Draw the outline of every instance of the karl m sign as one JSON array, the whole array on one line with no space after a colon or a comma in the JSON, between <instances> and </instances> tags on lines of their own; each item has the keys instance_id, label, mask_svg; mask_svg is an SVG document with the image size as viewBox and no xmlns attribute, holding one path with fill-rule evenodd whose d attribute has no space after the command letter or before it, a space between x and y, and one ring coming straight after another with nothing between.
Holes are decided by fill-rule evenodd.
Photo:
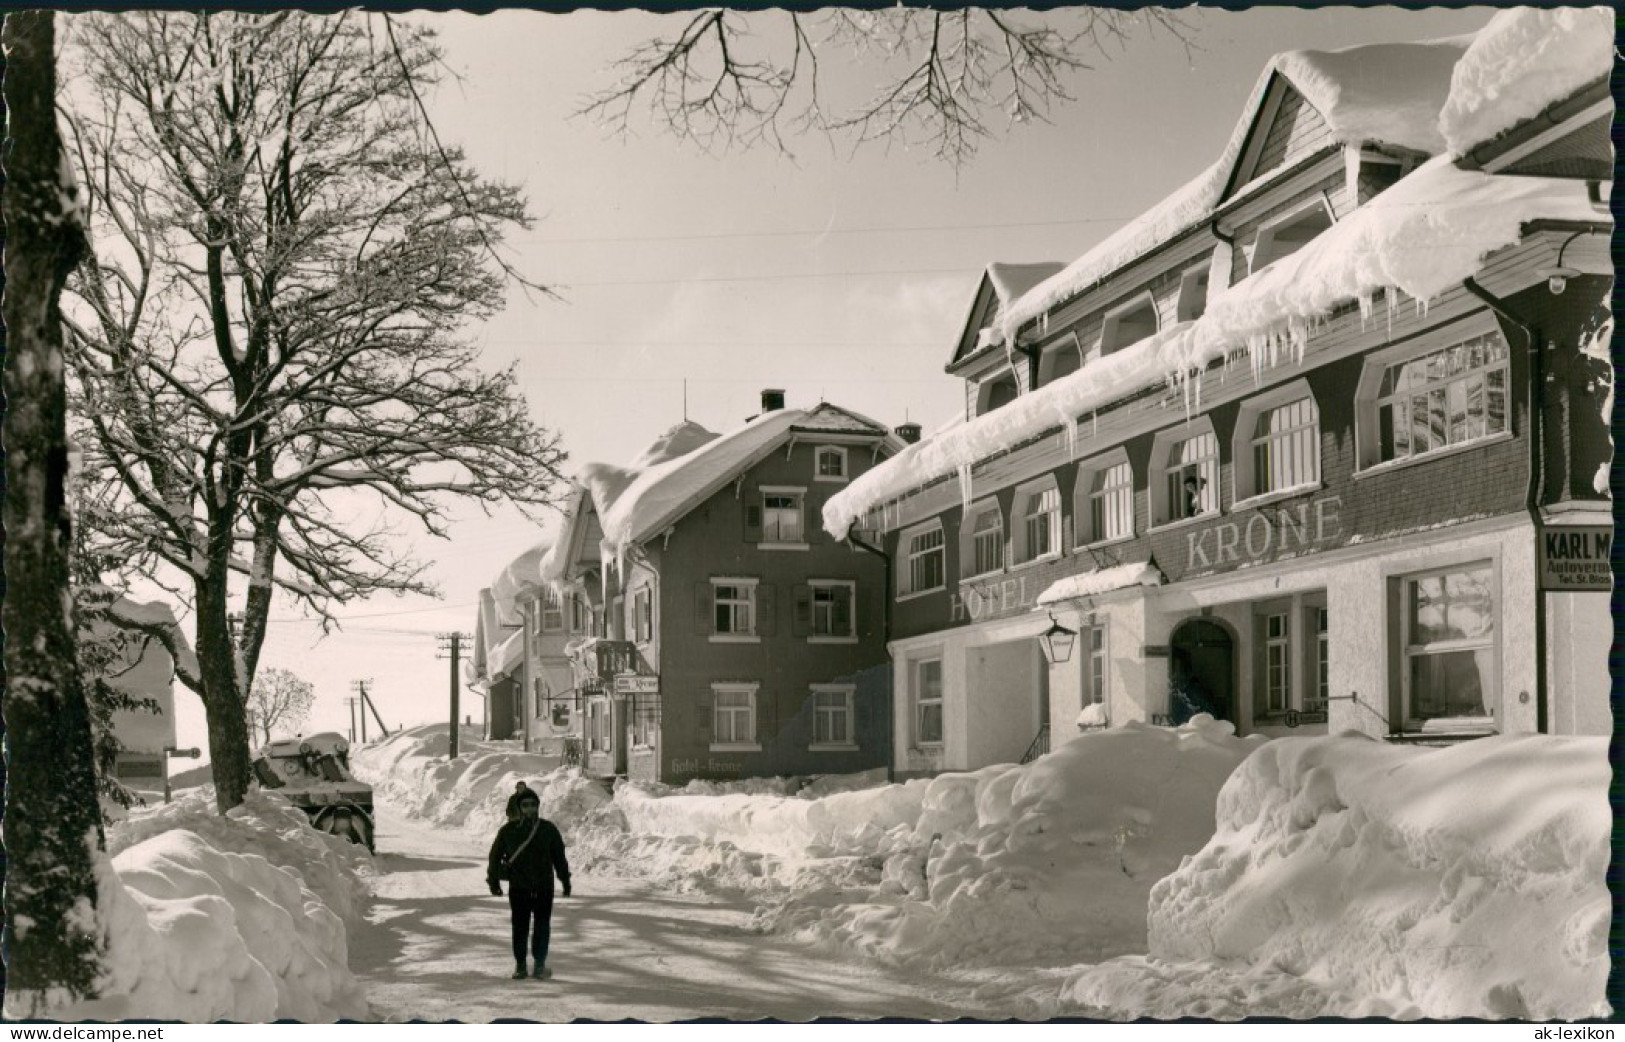
<instances>
[{"instance_id":1,"label":"karl m sign","mask_svg":"<svg viewBox=\"0 0 1625 1042\"><path fill-rule=\"evenodd\" d=\"M1539 552L1540 588L1547 590L1583 590L1612 591L1613 581L1610 560L1613 530L1606 526L1574 526L1544 529L1538 540Z\"/></svg>"}]
</instances>

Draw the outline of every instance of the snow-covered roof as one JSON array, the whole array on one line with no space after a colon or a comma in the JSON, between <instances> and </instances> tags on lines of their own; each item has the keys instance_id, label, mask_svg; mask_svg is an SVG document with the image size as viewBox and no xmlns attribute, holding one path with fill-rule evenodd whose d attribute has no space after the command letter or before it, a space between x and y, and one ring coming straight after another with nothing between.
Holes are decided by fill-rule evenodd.
<instances>
[{"instance_id":1,"label":"snow-covered roof","mask_svg":"<svg viewBox=\"0 0 1625 1042\"><path fill-rule=\"evenodd\" d=\"M535 585L540 577L540 561L551 550L552 542L544 541L526 550L509 563L497 576L491 587L493 595L499 602L511 605L516 597L525 587Z\"/></svg>"},{"instance_id":2,"label":"snow-covered roof","mask_svg":"<svg viewBox=\"0 0 1625 1042\"><path fill-rule=\"evenodd\" d=\"M1052 584L1037 596L1036 605L1043 606L1058 604L1071 599L1088 597L1132 586L1157 586L1163 584L1163 577L1159 569L1151 562L1138 562L1097 569L1063 578Z\"/></svg>"},{"instance_id":3,"label":"snow-covered roof","mask_svg":"<svg viewBox=\"0 0 1625 1042\"><path fill-rule=\"evenodd\" d=\"M1331 52L1301 50L1276 55L1262 73L1218 161L1057 273L1025 293L1004 311L998 334L1009 342L1018 329L1152 250L1210 218L1221 203L1274 78L1279 75L1293 85L1327 122L1335 141L1347 143L1382 142L1435 153L1444 145L1436 121L1450 89L1450 70L1468 47L1471 36L1429 42L1364 45Z\"/></svg>"},{"instance_id":4,"label":"snow-covered roof","mask_svg":"<svg viewBox=\"0 0 1625 1042\"><path fill-rule=\"evenodd\" d=\"M633 461L633 468L644 468L656 465L687 454L707 443L716 439L718 435L695 422L685 419L664 432Z\"/></svg>"},{"instance_id":5,"label":"snow-covered roof","mask_svg":"<svg viewBox=\"0 0 1625 1042\"><path fill-rule=\"evenodd\" d=\"M1449 151L1458 156L1537 114L1611 72L1614 53L1614 13L1611 7L1541 9L1521 7L1498 12L1477 36L1453 71L1450 94L1439 115L1440 132Z\"/></svg>"},{"instance_id":6,"label":"snow-covered roof","mask_svg":"<svg viewBox=\"0 0 1625 1042\"><path fill-rule=\"evenodd\" d=\"M1564 179L1493 175L1457 168L1448 156L1437 156L1302 247L1215 296L1201 319L1172 326L997 409L920 443L860 476L825 504L825 529L839 538L865 513L913 488L958 471L964 482L971 464L1060 425L1075 442L1079 417L1139 390L1178 380L1243 344L1252 350L1255 368L1266 357L1299 356L1313 325L1338 306L1357 300L1368 313L1378 291L1396 291L1425 302L1477 272L1486 256L1517 241L1525 224L1538 218L1595 221L1583 184Z\"/></svg>"},{"instance_id":7,"label":"snow-covered roof","mask_svg":"<svg viewBox=\"0 0 1625 1042\"><path fill-rule=\"evenodd\" d=\"M663 530L796 430L860 432L886 436L886 429L878 423L825 402L810 410L779 408L759 415L736 430L704 442L687 453L650 466L624 466L593 462L583 466L576 480L588 491L600 519L606 545L622 550Z\"/></svg>"},{"instance_id":8,"label":"snow-covered roof","mask_svg":"<svg viewBox=\"0 0 1625 1042\"><path fill-rule=\"evenodd\" d=\"M488 673L490 680L494 682L512 673L520 664L524 652L523 629L512 634L491 650L488 662Z\"/></svg>"}]
</instances>

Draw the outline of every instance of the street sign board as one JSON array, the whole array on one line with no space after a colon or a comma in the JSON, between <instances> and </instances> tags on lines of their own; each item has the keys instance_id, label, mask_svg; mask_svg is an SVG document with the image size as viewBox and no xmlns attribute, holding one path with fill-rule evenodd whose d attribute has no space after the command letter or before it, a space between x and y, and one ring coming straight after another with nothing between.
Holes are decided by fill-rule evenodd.
<instances>
[{"instance_id":1,"label":"street sign board","mask_svg":"<svg viewBox=\"0 0 1625 1042\"><path fill-rule=\"evenodd\" d=\"M614 678L614 691L619 694L654 694L659 692L659 678L655 676L623 675Z\"/></svg>"},{"instance_id":2,"label":"street sign board","mask_svg":"<svg viewBox=\"0 0 1625 1042\"><path fill-rule=\"evenodd\" d=\"M1610 560L1613 531L1610 526L1563 526L1543 529L1538 538L1540 586L1545 590L1591 590L1607 592L1612 590L1613 582Z\"/></svg>"}]
</instances>

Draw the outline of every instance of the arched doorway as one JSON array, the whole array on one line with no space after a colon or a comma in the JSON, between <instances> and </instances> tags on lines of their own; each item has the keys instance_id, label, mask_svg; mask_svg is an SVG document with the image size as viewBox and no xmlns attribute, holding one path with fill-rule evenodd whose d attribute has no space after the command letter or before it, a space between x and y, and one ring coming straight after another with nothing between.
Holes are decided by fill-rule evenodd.
<instances>
[{"instance_id":1,"label":"arched doorway","mask_svg":"<svg viewBox=\"0 0 1625 1042\"><path fill-rule=\"evenodd\" d=\"M1172 723L1178 725L1200 712L1208 712L1218 719L1234 721L1234 694L1235 680L1234 641L1227 629L1212 619L1193 618L1182 621L1175 629L1170 642L1169 716Z\"/></svg>"}]
</instances>

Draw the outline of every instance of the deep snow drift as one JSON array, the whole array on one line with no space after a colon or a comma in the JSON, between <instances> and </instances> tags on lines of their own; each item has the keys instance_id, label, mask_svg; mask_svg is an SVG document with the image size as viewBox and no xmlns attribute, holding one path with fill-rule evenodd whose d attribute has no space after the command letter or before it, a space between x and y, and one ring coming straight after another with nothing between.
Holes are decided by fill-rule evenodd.
<instances>
[{"instance_id":1,"label":"deep snow drift","mask_svg":"<svg viewBox=\"0 0 1625 1042\"><path fill-rule=\"evenodd\" d=\"M1611 823L1606 739L1524 735L1487 738L1437 750L1398 747L1355 736L1270 741L1236 772L1218 798L1219 831L1202 851L1152 888L1148 916L1151 959L1123 960L1084 970L1065 989L1068 1001L1090 1007L1133 1010L1144 1015L1237 1017L1267 1011L1287 1016L1569 1019L1604 1016L1611 900L1605 884Z\"/></svg>"},{"instance_id":2,"label":"deep snow drift","mask_svg":"<svg viewBox=\"0 0 1625 1042\"><path fill-rule=\"evenodd\" d=\"M565 829L576 874L631 875L674 890L723 889L753 893L762 930L1033 991L1030 1006L1050 1014L1107 1017L1387 1016L1564 1019L1606 1014L1608 772L1604 740L1510 735L1442 749L1399 747L1360 737L1236 739L1227 724L1201 717L1178 730L1135 724L1083 734L1027 766L1002 765L891 785L869 777L693 783L684 789L619 784L613 797L573 768L536 778L512 743L469 742L456 763L445 762L445 725L416 728L360 752L357 766L387 801L406 796L414 816L468 829L475 845L494 832L513 781L523 777L542 794L544 813Z\"/></svg>"},{"instance_id":3,"label":"deep snow drift","mask_svg":"<svg viewBox=\"0 0 1625 1042\"><path fill-rule=\"evenodd\" d=\"M310 829L303 814L277 795L254 792L224 819L216 814L212 788L194 790L170 805L136 813L108 831L108 855L99 861L101 899L96 914L108 956L97 986L102 999L51 1008L50 1019L115 1021L133 1019L257 1022L285 1019L313 1022L369 1018L370 1010L347 964L347 929L365 909L370 859L363 848Z\"/></svg>"}]
</instances>

